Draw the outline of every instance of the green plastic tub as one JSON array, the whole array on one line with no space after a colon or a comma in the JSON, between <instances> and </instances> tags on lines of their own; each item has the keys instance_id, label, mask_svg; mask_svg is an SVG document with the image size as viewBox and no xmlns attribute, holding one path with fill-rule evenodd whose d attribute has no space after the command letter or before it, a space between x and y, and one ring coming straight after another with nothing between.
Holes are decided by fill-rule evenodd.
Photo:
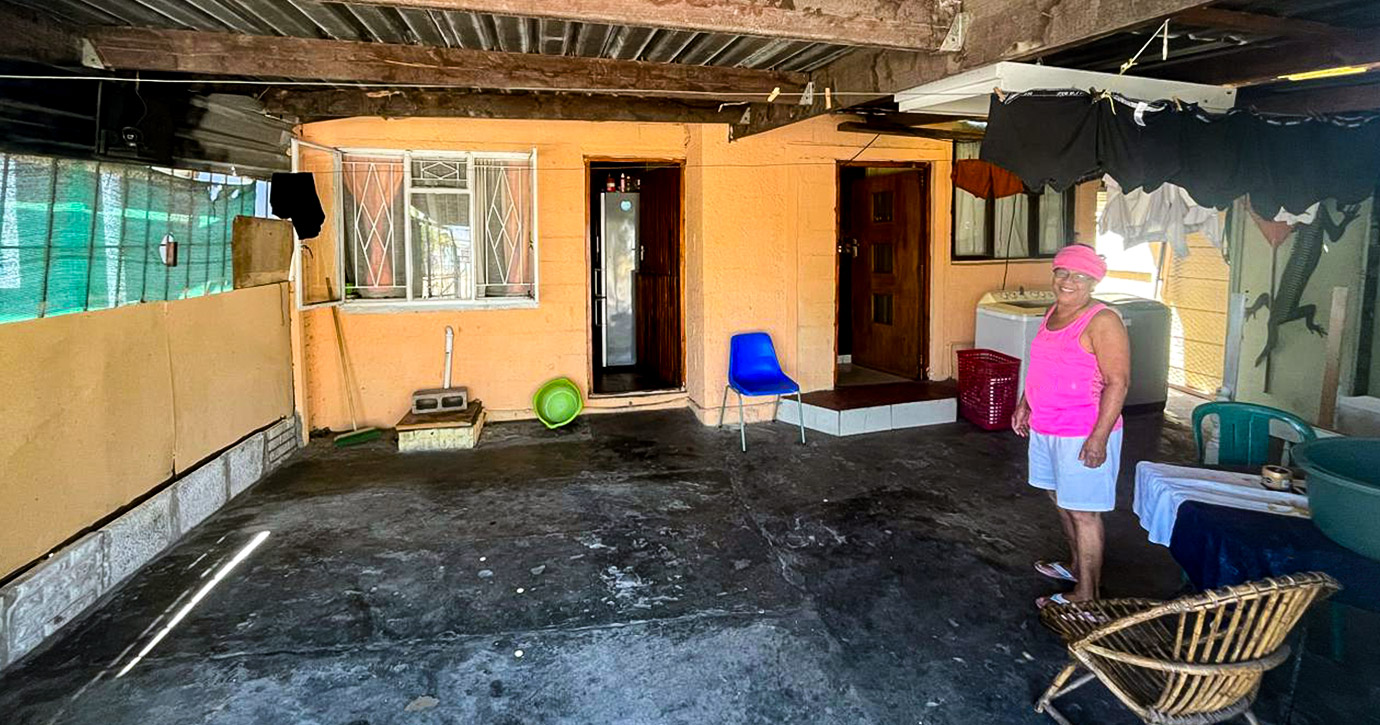
<instances>
[{"instance_id":1,"label":"green plastic tub","mask_svg":"<svg viewBox=\"0 0 1380 725\"><path fill-rule=\"evenodd\" d=\"M568 378L556 378L542 385L533 396L533 408L538 418L550 430L569 424L579 415L583 407L582 397L578 386Z\"/></svg>"},{"instance_id":2,"label":"green plastic tub","mask_svg":"<svg viewBox=\"0 0 1380 725\"><path fill-rule=\"evenodd\" d=\"M1322 532L1340 545L1373 559L1380 560L1380 438L1337 437L1320 439L1295 446L1292 450L1292 460L1307 472L1307 490L1312 519Z\"/></svg>"}]
</instances>

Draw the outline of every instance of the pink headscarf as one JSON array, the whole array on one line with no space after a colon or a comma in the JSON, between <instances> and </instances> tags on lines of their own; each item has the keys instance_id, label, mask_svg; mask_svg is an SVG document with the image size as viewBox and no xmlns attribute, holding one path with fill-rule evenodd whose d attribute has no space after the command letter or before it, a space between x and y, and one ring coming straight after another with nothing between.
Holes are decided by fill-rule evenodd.
<instances>
[{"instance_id":1,"label":"pink headscarf","mask_svg":"<svg viewBox=\"0 0 1380 725\"><path fill-rule=\"evenodd\" d=\"M1107 265L1104 259L1091 248L1085 245L1075 244L1063 248L1055 256L1053 260L1054 269L1062 268L1087 275L1096 281L1100 281L1107 275Z\"/></svg>"}]
</instances>

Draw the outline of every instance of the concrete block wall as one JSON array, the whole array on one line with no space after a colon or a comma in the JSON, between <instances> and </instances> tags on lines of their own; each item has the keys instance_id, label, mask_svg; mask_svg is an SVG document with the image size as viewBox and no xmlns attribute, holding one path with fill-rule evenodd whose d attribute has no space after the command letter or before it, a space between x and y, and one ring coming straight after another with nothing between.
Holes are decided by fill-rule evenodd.
<instances>
[{"instance_id":1,"label":"concrete block wall","mask_svg":"<svg viewBox=\"0 0 1380 725\"><path fill-rule=\"evenodd\" d=\"M300 446L299 424L295 418L285 418L232 446L103 527L89 533L61 549L0 589L0 670L10 666L35 649L81 613L229 501L283 464Z\"/></svg>"}]
</instances>

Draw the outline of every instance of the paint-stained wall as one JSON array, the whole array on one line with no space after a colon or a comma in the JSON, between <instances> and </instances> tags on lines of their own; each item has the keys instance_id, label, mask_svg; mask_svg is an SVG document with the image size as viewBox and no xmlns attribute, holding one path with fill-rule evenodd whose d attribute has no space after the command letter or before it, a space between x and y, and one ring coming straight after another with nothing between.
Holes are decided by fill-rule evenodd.
<instances>
[{"instance_id":1,"label":"paint-stained wall","mask_svg":"<svg viewBox=\"0 0 1380 725\"><path fill-rule=\"evenodd\" d=\"M1268 340L1270 310L1262 308L1244 323L1236 399L1257 402L1293 412L1312 423L1330 428L1332 421L1318 421L1329 338L1310 332L1302 319L1280 324L1277 343L1269 357L1269 381L1264 361L1256 363ZM1371 199L1360 203L1356 216L1339 239L1326 238L1326 245L1299 301L1299 307L1314 306L1315 322L1331 335L1343 335L1340 363L1340 390L1349 391L1354 374L1367 240L1370 233ZM1254 304L1261 294L1278 293L1289 256L1296 251L1299 226L1274 251L1248 213L1244 202L1238 200L1230 242L1232 289L1247 294L1247 305ZM1337 286L1349 289L1345 326L1330 318L1332 293ZM1322 210L1340 223L1342 215L1331 200L1323 203ZM1275 281L1271 283L1272 261Z\"/></svg>"},{"instance_id":2,"label":"paint-stained wall","mask_svg":"<svg viewBox=\"0 0 1380 725\"><path fill-rule=\"evenodd\" d=\"M686 392L691 408L707 421L716 414L726 375L728 337L737 331L766 330L772 334L785 368L809 390L831 387L835 362L837 164L842 160L931 163L930 254L930 375L938 380L951 375L954 347L971 343L977 298L1006 281L1009 286L1048 284L1048 262L950 264L951 146L946 142L837 132L837 119L823 117L729 144L725 126L450 119L350 119L306 125L302 138L335 147L441 150L538 151L538 190L540 305L537 309L368 312L347 304L340 310L349 359L357 379L360 424L391 426L408 410L410 392L439 383L443 328L452 324L458 334L454 378L499 417L527 416L531 391L551 376L566 375L590 389L589 306L585 164L587 158L656 158L685 160L685 274ZM347 428L350 422L329 310L310 310L303 315L308 415L313 427ZM762 403L749 416L767 415L771 406Z\"/></svg>"},{"instance_id":3,"label":"paint-stained wall","mask_svg":"<svg viewBox=\"0 0 1380 725\"><path fill-rule=\"evenodd\" d=\"M252 431L292 413L287 311L284 285L275 285L179 301L148 303L108 310L0 325L0 362L10 394L0 406L6 432L0 439L0 578L4 577Z\"/></svg>"}]
</instances>

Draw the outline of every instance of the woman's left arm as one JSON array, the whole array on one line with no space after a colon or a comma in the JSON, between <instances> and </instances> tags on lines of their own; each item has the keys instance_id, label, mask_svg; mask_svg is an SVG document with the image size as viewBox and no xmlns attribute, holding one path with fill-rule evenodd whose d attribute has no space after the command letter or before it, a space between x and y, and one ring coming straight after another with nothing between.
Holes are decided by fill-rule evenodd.
<instances>
[{"instance_id":1,"label":"woman's left arm","mask_svg":"<svg viewBox=\"0 0 1380 725\"><path fill-rule=\"evenodd\" d=\"M1106 460L1108 439L1121 413L1129 385L1130 365L1129 337L1121 318L1113 310L1103 310L1096 315L1086 329L1092 351L1096 358L1103 380L1103 388L1100 395L1098 419L1079 456L1084 465L1090 468L1097 468Z\"/></svg>"}]
</instances>

